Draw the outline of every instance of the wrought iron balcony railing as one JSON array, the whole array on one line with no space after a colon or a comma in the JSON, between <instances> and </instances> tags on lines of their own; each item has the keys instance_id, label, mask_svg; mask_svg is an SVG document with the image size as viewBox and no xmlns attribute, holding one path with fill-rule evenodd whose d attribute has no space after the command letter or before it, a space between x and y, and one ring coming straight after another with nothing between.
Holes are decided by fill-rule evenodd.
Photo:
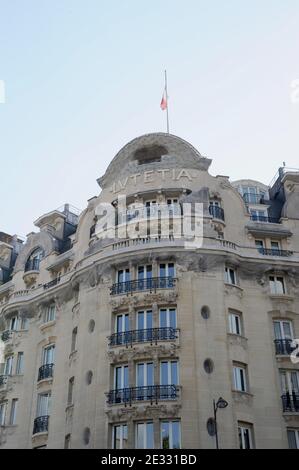
<instances>
[{"instance_id":1,"label":"wrought iron balcony railing","mask_svg":"<svg viewBox=\"0 0 299 470\"><path fill-rule=\"evenodd\" d=\"M224 212L223 208L222 208L218 206L210 205L209 208L209 212L212 217L223 221L225 220L224 217Z\"/></svg>"},{"instance_id":2,"label":"wrought iron balcony railing","mask_svg":"<svg viewBox=\"0 0 299 470\"><path fill-rule=\"evenodd\" d=\"M126 405L142 401L150 401L152 405L152 403L157 403L162 400L176 400L178 397L178 386L174 385L151 385L153 386L131 387L122 389L112 390L107 394L107 403L111 405L112 404L122 404Z\"/></svg>"},{"instance_id":3,"label":"wrought iron balcony railing","mask_svg":"<svg viewBox=\"0 0 299 470\"><path fill-rule=\"evenodd\" d=\"M283 411L286 412L299 412L299 393L297 392L293 392L291 393L287 392L286 394L282 395L281 400L282 398Z\"/></svg>"},{"instance_id":4,"label":"wrought iron balcony railing","mask_svg":"<svg viewBox=\"0 0 299 470\"><path fill-rule=\"evenodd\" d=\"M276 339L275 341L274 339L276 355L290 355L296 348L291 346L291 345L293 341L292 339Z\"/></svg>"},{"instance_id":5,"label":"wrought iron balcony railing","mask_svg":"<svg viewBox=\"0 0 299 470\"><path fill-rule=\"evenodd\" d=\"M32 259L27 261L25 267L25 272L30 271L39 271L40 261L39 259Z\"/></svg>"},{"instance_id":6,"label":"wrought iron balcony railing","mask_svg":"<svg viewBox=\"0 0 299 470\"><path fill-rule=\"evenodd\" d=\"M251 215L250 217L251 221L266 223L273 223L278 224L280 223L279 218L270 217L266 216L256 215Z\"/></svg>"},{"instance_id":7,"label":"wrought iron balcony railing","mask_svg":"<svg viewBox=\"0 0 299 470\"><path fill-rule=\"evenodd\" d=\"M9 338L10 340L13 334L13 330L7 330L3 332L1 336L2 341L5 342L9 340Z\"/></svg>"},{"instance_id":8,"label":"wrought iron balcony railing","mask_svg":"<svg viewBox=\"0 0 299 470\"><path fill-rule=\"evenodd\" d=\"M0 375L0 387L6 385L8 377L8 375Z\"/></svg>"},{"instance_id":9,"label":"wrought iron balcony railing","mask_svg":"<svg viewBox=\"0 0 299 470\"><path fill-rule=\"evenodd\" d=\"M177 329L170 327L164 327L160 328L142 329L122 332L112 334L109 338L109 346L125 345L126 346L131 345L134 343L140 343L147 342L156 343L160 341L174 340L178 338Z\"/></svg>"},{"instance_id":10,"label":"wrought iron balcony railing","mask_svg":"<svg viewBox=\"0 0 299 470\"><path fill-rule=\"evenodd\" d=\"M47 364L43 365L39 368L38 377L38 381L39 381L53 377L53 373L54 365L52 362L51 364Z\"/></svg>"},{"instance_id":11,"label":"wrought iron balcony railing","mask_svg":"<svg viewBox=\"0 0 299 470\"><path fill-rule=\"evenodd\" d=\"M154 291L157 289L167 289L175 287L176 281L175 277L161 277L138 280L128 281L113 284L110 290L110 295L123 294L123 293L127 294L135 292L147 290Z\"/></svg>"},{"instance_id":12,"label":"wrought iron balcony railing","mask_svg":"<svg viewBox=\"0 0 299 470\"><path fill-rule=\"evenodd\" d=\"M34 420L33 433L34 434L45 432L48 432L49 422L49 415L43 415L45 416L40 416L38 417Z\"/></svg>"},{"instance_id":13,"label":"wrought iron balcony railing","mask_svg":"<svg viewBox=\"0 0 299 470\"><path fill-rule=\"evenodd\" d=\"M57 277L57 278L43 285L44 290L48 289L57 285L60 281L60 277Z\"/></svg>"},{"instance_id":14,"label":"wrought iron balcony railing","mask_svg":"<svg viewBox=\"0 0 299 470\"><path fill-rule=\"evenodd\" d=\"M293 255L293 252L288 250L272 249L262 248L258 248L258 252L263 255L269 256L288 257Z\"/></svg>"}]
</instances>

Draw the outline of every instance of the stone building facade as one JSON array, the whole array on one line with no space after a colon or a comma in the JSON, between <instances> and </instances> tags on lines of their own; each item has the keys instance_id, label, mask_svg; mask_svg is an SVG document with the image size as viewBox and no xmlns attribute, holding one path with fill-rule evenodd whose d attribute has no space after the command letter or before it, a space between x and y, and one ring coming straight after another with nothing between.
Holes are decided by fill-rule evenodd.
<instances>
[{"instance_id":1,"label":"stone building facade","mask_svg":"<svg viewBox=\"0 0 299 470\"><path fill-rule=\"evenodd\" d=\"M250 179L231 182L227 176L211 176L208 171L211 162L184 140L172 135L156 133L137 138L120 150L98 182L101 188L100 195L89 200L86 209L80 213L69 205L41 216L35 223L38 231L27 236L26 241L0 232L0 327L3 343L3 363L0 370L0 448L215 448L215 423L213 419L213 400L225 399L226 409L217 408L217 429L220 448L278 448L299 447L299 362L295 340L299 334L299 171L281 168L269 187ZM182 220L196 224L195 206L201 207L201 232L195 244L185 232Z\"/></svg>"}]
</instances>

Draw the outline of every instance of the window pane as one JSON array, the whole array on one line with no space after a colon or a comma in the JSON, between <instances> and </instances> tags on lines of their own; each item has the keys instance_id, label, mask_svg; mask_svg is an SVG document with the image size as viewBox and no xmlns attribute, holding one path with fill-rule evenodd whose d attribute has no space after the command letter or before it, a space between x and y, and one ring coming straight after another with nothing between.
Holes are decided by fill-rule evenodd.
<instances>
[{"instance_id":1,"label":"window pane","mask_svg":"<svg viewBox=\"0 0 299 470\"><path fill-rule=\"evenodd\" d=\"M178 366L177 362L171 362L171 384L178 385Z\"/></svg>"},{"instance_id":2,"label":"window pane","mask_svg":"<svg viewBox=\"0 0 299 470\"><path fill-rule=\"evenodd\" d=\"M162 422L161 425L161 431L162 449L168 449L170 448L169 429L169 423L167 422Z\"/></svg>"},{"instance_id":3,"label":"window pane","mask_svg":"<svg viewBox=\"0 0 299 470\"><path fill-rule=\"evenodd\" d=\"M161 385L168 385L168 362L161 362Z\"/></svg>"},{"instance_id":4,"label":"window pane","mask_svg":"<svg viewBox=\"0 0 299 470\"><path fill-rule=\"evenodd\" d=\"M150 364L147 364L147 385L149 386L154 385L154 368L153 363L148 363Z\"/></svg>"},{"instance_id":5,"label":"window pane","mask_svg":"<svg viewBox=\"0 0 299 470\"><path fill-rule=\"evenodd\" d=\"M146 428L147 433L146 436L146 448L149 449L153 449L154 447L154 436L153 423L147 423Z\"/></svg>"},{"instance_id":6,"label":"window pane","mask_svg":"<svg viewBox=\"0 0 299 470\"><path fill-rule=\"evenodd\" d=\"M160 327L162 328L167 327L167 313L166 309L160 309Z\"/></svg>"},{"instance_id":7,"label":"window pane","mask_svg":"<svg viewBox=\"0 0 299 470\"><path fill-rule=\"evenodd\" d=\"M288 430L287 433L288 437L289 447L291 449L297 449L296 433L294 430Z\"/></svg>"},{"instance_id":8,"label":"window pane","mask_svg":"<svg viewBox=\"0 0 299 470\"><path fill-rule=\"evenodd\" d=\"M176 327L176 309L170 309L169 312L169 316L170 324L169 326L175 329Z\"/></svg>"},{"instance_id":9,"label":"window pane","mask_svg":"<svg viewBox=\"0 0 299 470\"><path fill-rule=\"evenodd\" d=\"M172 425L172 448L175 449L180 449L180 423L178 422L173 422Z\"/></svg>"},{"instance_id":10,"label":"window pane","mask_svg":"<svg viewBox=\"0 0 299 470\"><path fill-rule=\"evenodd\" d=\"M245 449L249 449L251 448L250 441L250 430L245 428L244 430L243 428L244 442L244 447Z\"/></svg>"},{"instance_id":11,"label":"window pane","mask_svg":"<svg viewBox=\"0 0 299 470\"><path fill-rule=\"evenodd\" d=\"M144 423L138 423L137 426L137 448L139 449L143 449L144 447L144 427L145 427Z\"/></svg>"},{"instance_id":12,"label":"window pane","mask_svg":"<svg viewBox=\"0 0 299 470\"><path fill-rule=\"evenodd\" d=\"M169 263L168 266L168 276L170 277L174 277L175 273L174 272L174 263Z\"/></svg>"}]
</instances>

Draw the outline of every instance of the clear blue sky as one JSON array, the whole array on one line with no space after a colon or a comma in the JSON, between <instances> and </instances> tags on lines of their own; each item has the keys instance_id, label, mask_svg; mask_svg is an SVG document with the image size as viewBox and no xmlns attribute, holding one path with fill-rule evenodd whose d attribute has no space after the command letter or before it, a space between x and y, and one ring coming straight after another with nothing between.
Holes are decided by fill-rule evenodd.
<instances>
[{"instance_id":1,"label":"clear blue sky","mask_svg":"<svg viewBox=\"0 0 299 470\"><path fill-rule=\"evenodd\" d=\"M83 210L88 198L100 192L96 181L119 149L134 137L145 133L165 130L165 114L159 108L163 87L163 70L168 69L169 83L171 132L189 140L202 154L213 158L211 174L227 174L233 179L252 178L268 183L284 160L288 166L299 167L299 105L291 102L291 82L299 77L299 0L150 0L0 0L0 80L5 80L6 104L0 104L0 230L23 235L34 229L32 221L67 201Z\"/></svg>"}]
</instances>

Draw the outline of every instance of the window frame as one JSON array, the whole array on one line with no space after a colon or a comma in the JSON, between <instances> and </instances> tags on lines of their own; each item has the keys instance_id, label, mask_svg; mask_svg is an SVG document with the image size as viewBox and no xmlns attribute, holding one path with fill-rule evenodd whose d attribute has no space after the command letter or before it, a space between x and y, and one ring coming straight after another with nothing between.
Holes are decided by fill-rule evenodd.
<instances>
[{"instance_id":1,"label":"window frame","mask_svg":"<svg viewBox=\"0 0 299 470\"><path fill-rule=\"evenodd\" d=\"M248 383L248 379L247 374L248 374L247 370L247 366L242 364L233 364L233 381L234 389L232 390L243 393L248 393L249 388ZM240 385L240 388L237 387ZM241 387L244 386L244 389Z\"/></svg>"}]
</instances>

